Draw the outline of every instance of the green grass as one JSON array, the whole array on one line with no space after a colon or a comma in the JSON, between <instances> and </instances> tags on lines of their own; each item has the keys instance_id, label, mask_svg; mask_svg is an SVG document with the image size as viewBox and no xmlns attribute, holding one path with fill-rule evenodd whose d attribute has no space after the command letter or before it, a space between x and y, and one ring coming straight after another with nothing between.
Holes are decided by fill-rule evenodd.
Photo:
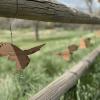
<instances>
[{"instance_id":1,"label":"green grass","mask_svg":"<svg viewBox=\"0 0 100 100\"><path fill-rule=\"evenodd\" d=\"M0 100L26 100L32 95L33 95L43 88L58 77L63 73L64 73L65 69L67 69L73 66L74 65L85 56L95 48L99 45L100 41L99 39L96 39L96 43L89 48L88 49L78 50L73 56L74 60L69 62L64 61L63 59L55 55L57 52L65 50L69 44L73 44L74 43L79 44L80 36L89 37L87 36L92 37L92 42L94 43L95 39L94 41L95 34L90 32L85 31L83 32L76 30L78 31L69 31L58 29L56 30L44 30L40 31L40 39L39 41L35 41L35 38L33 32L32 34L32 30L18 30L13 32L13 38L14 44L18 46L23 49L28 48L44 43L46 43L46 45L38 52L33 55L30 56L31 60L31 61L27 68L21 72L16 72L15 66L15 62L9 61L8 61L6 57L2 58L0 58L0 90L3 90L1 91L0 92ZM1 30L0 33L0 41L5 42L10 42L10 32L6 30Z\"/></svg>"}]
</instances>

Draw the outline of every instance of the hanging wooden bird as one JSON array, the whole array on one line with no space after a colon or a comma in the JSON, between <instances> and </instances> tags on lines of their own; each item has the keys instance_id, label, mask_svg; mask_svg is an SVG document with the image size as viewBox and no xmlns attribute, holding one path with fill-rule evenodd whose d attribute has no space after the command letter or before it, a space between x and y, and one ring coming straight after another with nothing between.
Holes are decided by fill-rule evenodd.
<instances>
[{"instance_id":1,"label":"hanging wooden bird","mask_svg":"<svg viewBox=\"0 0 100 100\"><path fill-rule=\"evenodd\" d=\"M70 52L66 50L67 51L60 52L56 54L61 57L66 61L70 61L71 54L70 53Z\"/></svg>"},{"instance_id":2,"label":"hanging wooden bird","mask_svg":"<svg viewBox=\"0 0 100 100\"><path fill-rule=\"evenodd\" d=\"M43 47L45 44L40 45L27 50L22 50L16 46L10 43L0 43L0 56L7 56L9 60L15 61L16 62L16 66L17 70L19 70L23 69L29 64L30 60L28 56L29 55L30 55L40 50L42 46Z\"/></svg>"},{"instance_id":3,"label":"hanging wooden bird","mask_svg":"<svg viewBox=\"0 0 100 100\"><path fill-rule=\"evenodd\" d=\"M81 38L80 41L80 47L81 49L88 48L90 45L91 47L91 38L89 37L85 38Z\"/></svg>"},{"instance_id":4,"label":"hanging wooden bird","mask_svg":"<svg viewBox=\"0 0 100 100\"><path fill-rule=\"evenodd\" d=\"M78 51L79 46L75 44L71 44L73 45L69 45L67 49L69 49L63 52L57 53L57 55L63 57L63 59L67 61L71 60L73 54L77 49Z\"/></svg>"},{"instance_id":5,"label":"hanging wooden bird","mask_svg":"<svg viewBox=\"0 0 100 100\"><path fill-rule=\"evenodd\" d=\"M68 47L68 51L69 49L70 54L72 54L76 51L78 50L79 46L75 44L70 45Z\"/></svg>"},{"instance_id":6,"label":"hanging wooden bird","mask_svg":"<svg viewBox=\"0 0 100 100\"><path fill-rule=\"evenodd\" d=\"M100 38L100 31L97 31L95 34L96 38Z\"/></svg>"}]
</instances>

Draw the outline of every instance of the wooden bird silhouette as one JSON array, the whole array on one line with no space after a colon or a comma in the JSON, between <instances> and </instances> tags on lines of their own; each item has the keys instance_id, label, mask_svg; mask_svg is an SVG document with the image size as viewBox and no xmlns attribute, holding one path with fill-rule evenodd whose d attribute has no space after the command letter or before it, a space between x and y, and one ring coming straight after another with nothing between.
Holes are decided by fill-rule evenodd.
<instances>
[{"instance_id":1,"label":"wooden bird silhouette","mask_svg":"<svg viewBox=\"0 0 100 100\"><path fill-rule=\"evenodd\" d=\"M28 56L29 55L30 55L40 50L40 48L44 46L45 44L40 45L27 50L22 50L16 46L10 43L0 43L0 56L7 56L9 60L15 61L16 62L16 66L17 70L19 70L23 69L29 64L30 60Z\"/></svg>"},{"instance_id":2,"label":"wooden bird silhouette","mask_svg":"<svg viewBox=\"0 0 100 100\"><path fill-rule=\"evenodd\" d=\"M60 52L56 54L64 59L64 60L69 61L70 59L71 53L70 55L69 51L62 51L64 52Z\"/></svg>"},{"instance_id":3,"label":"wooden bird silhouette","mask_svg":"<svg viewBox=\"0 0 100 100\"><path fill-rule=\"evenodd\" d=\"M88 48L91 44L91 38L89 37L85 38L81 38L80 41L80 47L81 49L86 48Z\"/></svg>"},{"instance_id":4,"label":"wooden bird silhouette","mask_svg":"<svg viewBox=\"0 0 100 100\"><path fill-rule=\"evenodd\" d=\"M71 58L73 53L77 50L78 50L79 46L75 44L70 45L68 46L68 50L61 52L57 53L57 55L63 57L64 60L69 61Z\"/></svg>"},{"instance_id":5,"label":"wooden bird silhouette","mask_svg":"<svg viewBox=\"0 0 100 100\"><path fill-rule=\"evenodd\" d=\"M78 50L79 46L75 44L70 45L68 47L68 49L71 55L72 54L77 50Z\"/></svg>"}]
</instances>

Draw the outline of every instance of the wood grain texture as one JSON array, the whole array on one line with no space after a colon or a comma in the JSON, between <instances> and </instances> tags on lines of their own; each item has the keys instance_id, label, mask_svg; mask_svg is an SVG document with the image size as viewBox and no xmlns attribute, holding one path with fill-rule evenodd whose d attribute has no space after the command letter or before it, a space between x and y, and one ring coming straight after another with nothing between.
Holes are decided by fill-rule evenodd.
<instances>
[{"instance_id":1,"label":"wood grain texture","mask_svg":"<svg viewBox=\"0 0 100 100\"><path fill-rule=\"evenodd\" d=\"M92 16L89 15L81 12L75 9L73 9L62 4L60 4L49 2L45 0L18 0L18 6L16 0L0 0L0 16L7 17L17 18L33 20L45 21L54 22L70 23L74 23L89 24L100 24L100 19L96 17Z\"/></svg>"},{"instance_id":2,"label":"wood grain texture","mask_svg":"<svg viewBox=\"0 0 100 100\"><path fill-rule=\"evenodd\" d=\"M51 83L46 87L38 93L30 98L29 100L59 100L60 97L71 88L75 85L77 81L81 76L86 74L87 70L91 67L90 66L96 58L96 57L100 55L100 48L98 48L96 49L85 58L76 65L70 69L68 70L61 76L56 80Z\"/></svg>"}]
</instances>

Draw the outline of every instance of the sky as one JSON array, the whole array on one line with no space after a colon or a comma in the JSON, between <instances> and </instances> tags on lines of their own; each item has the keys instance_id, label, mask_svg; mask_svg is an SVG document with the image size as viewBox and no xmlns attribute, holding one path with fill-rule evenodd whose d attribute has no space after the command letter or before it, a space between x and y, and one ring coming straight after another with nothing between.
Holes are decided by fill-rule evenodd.
<instances>
[{"instance_id":1,"label":"sky","mask_svg":"<svg viewBox=\"0 0 100 100\"><path fill-rule=\"evenodd\" d=\"M83 0L60 0L58 1L68 5L73 6L79 6L80 2L82 5L81 5L82 7L84 3Z\"/></svg>"},{"instance_id":2,"label":"sky","mask_svg":"<svg viewBox=\"0 0 100 100\"><path fill-rule=\"evenodd\" d=\"M77 8L82 8L80 9L86 8L86 4L85 4L84 0L57 0L60 2L69 6L71 6ZM97 0L94 0L94 6L96 7L100 6L100 4L97 3Z\"/></svg>"}]
</instances>

